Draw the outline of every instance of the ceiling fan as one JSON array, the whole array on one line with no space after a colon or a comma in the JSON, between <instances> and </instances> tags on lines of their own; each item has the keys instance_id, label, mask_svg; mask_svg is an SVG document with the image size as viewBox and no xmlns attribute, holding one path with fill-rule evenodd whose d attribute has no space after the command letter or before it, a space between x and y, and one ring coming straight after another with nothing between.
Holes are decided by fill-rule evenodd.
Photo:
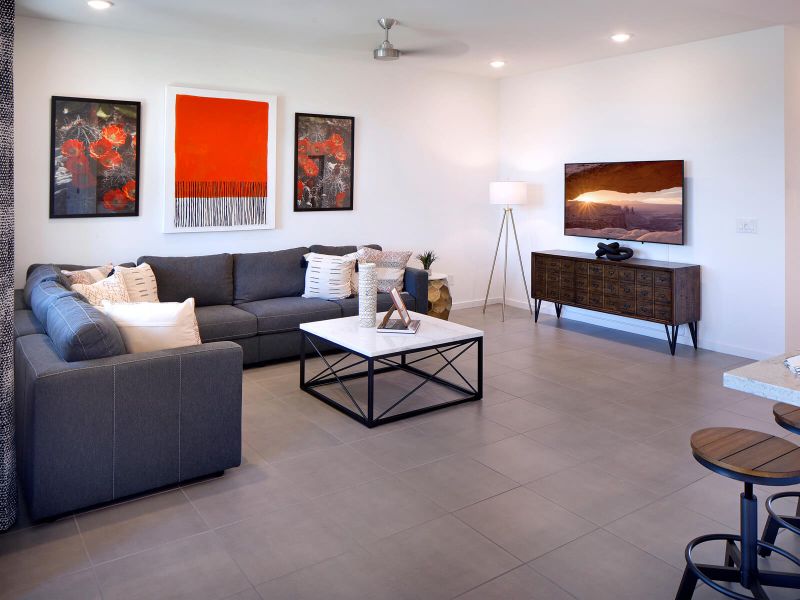
<instances>
[{"instance_id":1,"label":"ceiling fan","mask_svg":"<svg viewBox=\"0 0 800 600\"><path fill-rule=\"evenodd\" d=\"M385 32L385 39L373 52L373 57L375 60L388 61L397 60L402 55L415 55L444 56L460 54L466 50L466 45L460 42L453 41L437 45L421 48L398 50L389 40L389 32L391 28L399 23L396 19L383 17L377 21L380 26Z\"/></svg>"}]
</instances>

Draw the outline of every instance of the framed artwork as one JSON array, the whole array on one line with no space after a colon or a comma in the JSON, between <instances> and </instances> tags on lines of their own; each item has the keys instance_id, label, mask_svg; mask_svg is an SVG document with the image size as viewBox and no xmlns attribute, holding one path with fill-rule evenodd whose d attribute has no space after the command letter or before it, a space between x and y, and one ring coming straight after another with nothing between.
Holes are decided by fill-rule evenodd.
<instances>
[{"instance_id":1,"label":"framed artwork","mask_svg":"<svg viewBox=\"0 0 800 600\"><path fill-rule=\"evenodd\" d=\"M169 86L167 91L166 158L166 201L164 213L164 231L170 233L263 229L273 229L275 225L276 137L277 96Z\"/></svg>"},{"instance_id":2,"label":"framed artwork","mask_svg":"<svg viewBox=\"0 0 800 600\"><path fill-rule=\"evenodd\" d=\"M354 124L354 117L300 113L295 114L295 156L294 173L295 191L294 208L296 212L311 211L353 210Z\"/></svg>"},{"instance_id":3,"label":"framed artwork","mask_svg":"<svg viewBox=\"0 0 800 600\"><path fill-rule=\"evenodd\" d=\"M54 96L51 103L50 218L114 217L139 216L138 182L141 102Z\"/></svg>"}]
</instances>

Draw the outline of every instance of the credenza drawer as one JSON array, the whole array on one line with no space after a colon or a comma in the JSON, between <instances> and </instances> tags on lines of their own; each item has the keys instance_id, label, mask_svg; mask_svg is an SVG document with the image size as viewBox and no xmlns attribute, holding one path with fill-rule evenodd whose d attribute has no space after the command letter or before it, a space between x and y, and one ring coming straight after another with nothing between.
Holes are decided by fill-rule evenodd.
<instances>
[{"instance_id":1,"label":"credenza drawer","mask_svg":"<svg viewBox=\"0 0 800 600\"><path fill-rule=\"evenodd\" d=\"M668 271L654 271L654 282L656 286L672 286L672 273Z\"/></svg>"},{"instance_id":2,"label":"credenza drawer","mask_svg":"<svg viewBox=\"0 0 800 600\"><path fill-rule=\"evenodd\" d=\"M673 318L673 312L672 305L660 304L654 304L654 317L657 319L669 322L672 322Z\"/></svg>"},{"instance_id":3,"label":"credenza drawer","mask_svg":"<svg viewBox=\"0 0 800 600\"><path fill-rule=\"evenodd\" d=\"M602 308L604 304L603 299L603 293L595 293L589 292L589 305L593 307Z\"/></svg>"},{"instance_id":4,"label":"credenza drawer","mask_svg":"<svg viewBox=\"0 0 800 600\"><path fill-rule=\"evenodd\" d=\"M620 281L631 283L635 282L636 278L635 270L633 268L619 267L618 269Z\"/></svg>"},{"instance_id":5,"label":"credenza drawer","mask_svg":"<svg viewBox=\"0 0 800 600\"><path fill-rule=\"evenodd\" d=\"M589 264L588 267L588 271L589 275L592 275L602 277L603 273L603 265Z\"/></svg>"},{"instance_id":6,"label":"credenza drawer","mask_svg":"<svg viewBox=\"0 0 800 600\"><path fill-rule=\"evenodd\" d=\"M653 286L653 272L649 270L636 269L636 283L640 285Z\"/></svg>"},{"instance_id":7,"label":"credenza drawer","mask_svg":"<svg viewBox=\"0 0 800 600\"><path fill-rule=\"evenodd\" d=\"M614 280L605 280L603 287L605 294L616 296L619 294L619 283Z\"/></svg>"},{"instance_id":8,"label":"credenza drawer","mask_svg":"<svg viewBox=\"0 0 800 600\"><path fill-rule=\"evenodd\" d=\"M601 292L603 288L602 279L596 278L590 278L588 282L588 289L593 292Z\"/></svg>"},{"instance_id":9,"label":"credenza drawer","mask_svg":"<svg viewBox=\"0 0 800 600\"><path fill-rule=\"evenodd\" d=\"M651 303L637 303L636 314L641 316L652 317L654 314L654 305Z\"/></svg>"},{"instance_id":10,"label":"credenza drawer","mask_svg":"<svg viewBox=\"0 0 800 600\"><path fill-rule=\"evenodd\" d=\"M604 274L605 278L610 279L614 279L614 280L618 279L619 268L615 265L604 265Z\"/></svg>"},{"instance_id":11,"label":"credenza drawer","mask_svg":"<svg viewBox=\"0 0 800 600\"><path fill-rule=\"evenodd\" d=\"M575 265L574 261L564 260L560 265L562 273L570 273L570 274L575 272Z\"/></svg>"},{"instance_id":12,"label":"credenza drawer","mask_svg":"<svg viewBox=\"0 0 800 600\"><path fill-rule=\"evenodd\" d=\"M671 288L665 287L667 288L656 287L654 291L654 300L656 303L669 304L672 302L672 292Z\"/></svg>"},{"instance_id":13,"label":"credenza drawer","mask_svg":"<svg viewBox=\"0 0 800 600\"><path fill-rule=\"evenodd\" d=\"M635 298L635 285L632 283L620 282L619 287L619 295L623 297L628 297L632 299Z\"/></svg>"},{"instance_id":14,"label":"credenza drawer","mask_svg":"<svg viewBox=\"0 0 800 600\"><path fill-rule=\"evenodd\" d=\"M637 301L642 302L652 302L654 294L652 287L643 287L637 286L636 291Z\"/></svg>"},{"instance_id":15,"label":"credenza drawer","mask_svg":"<svg viewBox=\"0 0 800 600\"><path fill-rule=\"evenodd\" d=\"M635 314L635 300L631 298L632 299L623 298L619 298L618 305L619 309L622 313L629 314Z\"/></svg>"},{"instance_id":16,"label":"credenza drawer","mask_svg":"<svg viewBox=\"0 0 800 600\"><path fill-rule=\"evenodd\" d=\"M579 305L585 305L583 306L589 305L589 295L587 291L576 290L575 297L575 303Z\"/></svg>"},{"instance_id":17,"label":"credenza drawer","mask_svg":"<svg viewBox=\"0 0 800 600\"><path fill-rule=\"evenodd\" d=\"M575 274L574 279L576 289L583 290L588 290L588 284L589 280L587 274Z\"/></svg>"}]
</instances>

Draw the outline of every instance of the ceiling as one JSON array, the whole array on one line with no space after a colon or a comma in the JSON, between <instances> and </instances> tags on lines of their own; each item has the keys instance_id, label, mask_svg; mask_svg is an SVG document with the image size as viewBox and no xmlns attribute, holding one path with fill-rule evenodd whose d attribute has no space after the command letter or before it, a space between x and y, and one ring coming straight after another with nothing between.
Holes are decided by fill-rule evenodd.
<instances>
[{"instance_id":1,"label":"ceiling","mask_svg":"<svg viewBox=\"0 0 800 600\"><path fill-rule=\"evenodd\" d=\"M152 33L372 61L371 51L383 38L375 19L382 16L397 18L401 23L392 30L391 39L398 49L429 47L437 51L431 56L408 55L385 67L400 64L494 77L512 75L678 44L781 24L800 23L800 0L405 0L401 2L386 0L118 0L110 10L92 11L83 0L17 0L18 13L22 15ZM611 34L621 31L632 33L634 37L622 46L609 40ZM499 71L489 67L489 60L502 57L508 65Z\"/></svg>"}]
</instances>

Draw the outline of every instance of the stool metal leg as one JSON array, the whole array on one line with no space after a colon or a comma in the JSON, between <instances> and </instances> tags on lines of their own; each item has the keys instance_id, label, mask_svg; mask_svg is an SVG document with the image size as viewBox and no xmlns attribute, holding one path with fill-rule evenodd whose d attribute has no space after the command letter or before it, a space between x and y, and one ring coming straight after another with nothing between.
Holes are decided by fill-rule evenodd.
<instances>
[{"instance_id":1,"label":"stool metal leg","mask_svg":"<svg viewBox=\"0 0 800 600\"><path fill-rule=\"evenodd\" d=\"M741 564L739 565L741 577L741 585L750 590L758 576L757 551L758 534L757 529L757 499L753 493L753 483L745 482L745 490L740 497L741 551Z\"/></svg>"},{"instance_id":2,"label":"stool metal leg","mask_svg":"<svg viewBox=\"0 0 800 600\"><path fill-rule=\"evenodd\" d=\"M692 569L687 565L685 568L678 590L675 597L675 600L691 600L695 590L698 579Z\"/></svg>"}]
</instances>

